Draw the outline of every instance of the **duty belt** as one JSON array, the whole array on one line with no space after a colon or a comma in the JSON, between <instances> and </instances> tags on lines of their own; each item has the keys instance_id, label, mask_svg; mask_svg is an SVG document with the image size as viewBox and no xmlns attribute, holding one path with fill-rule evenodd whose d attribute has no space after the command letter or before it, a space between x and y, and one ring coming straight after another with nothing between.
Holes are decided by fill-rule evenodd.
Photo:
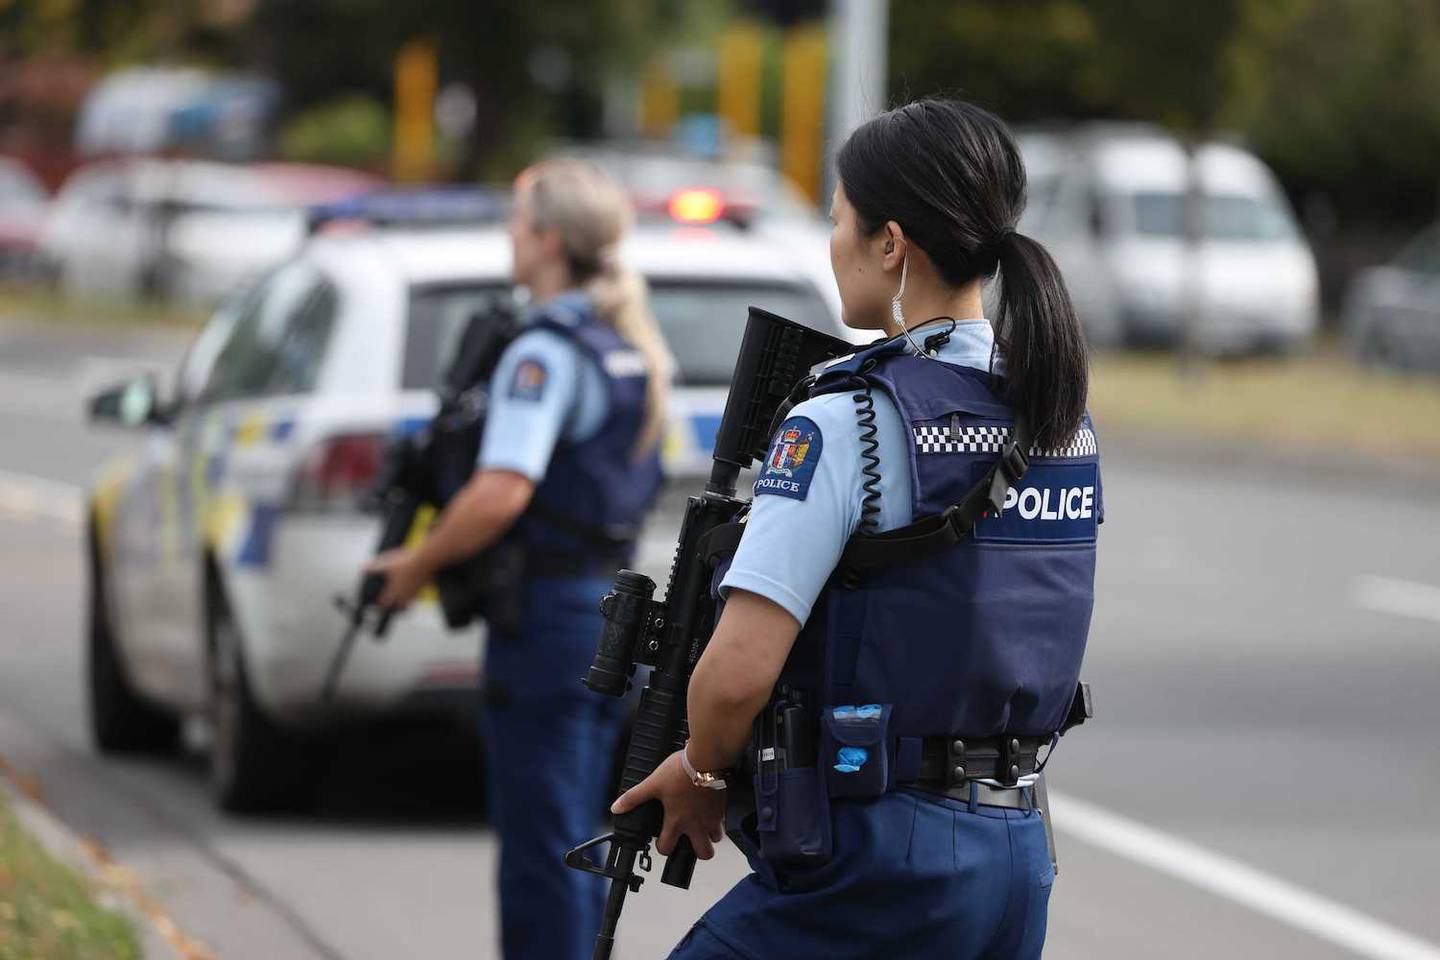
<instances>
[{"instance_id":1,"label":"duty belt","mask_svg":"<svg viewBox=\"0 0 1440 960\"><path fill-rule=\"evenodd\" d=\"M1012 787L1022 777L1036 772L1038 751L1052 742L1052 737L1002 736L996 737L974 738L926 736L921 743L918 769L912 777L901 777L901 782L910 782L927 789L945 791L974 780L992 780ZM902 741L900 753L906 752Z\"/></svg>"},{"instance_id":2,"label":"duty belt","mask_svg":"<svg viewBox=\"0 0 1440 960\"><path fill-rule=\"evenodd\" d=\"M532 547L527 549L524 562L524 574L528 577L612 577L617 569L629 562L626 554L620 553L589 554L585 553L564 553L541 550Z\"/></svg>"}]
</instances>

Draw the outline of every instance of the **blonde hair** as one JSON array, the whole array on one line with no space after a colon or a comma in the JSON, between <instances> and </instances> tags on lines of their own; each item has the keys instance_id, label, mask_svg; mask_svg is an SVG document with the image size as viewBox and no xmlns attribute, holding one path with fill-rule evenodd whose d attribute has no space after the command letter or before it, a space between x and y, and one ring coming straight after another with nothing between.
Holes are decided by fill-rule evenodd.
<instances>
[{"instance_id":1,"label":"blonde hair","mask_svg":"<svg viewBox=\"0 0 1440 960\"><path fill-rule=\"evenodd\" d=\"M556 229L573 279L589 295L600 319L644 357L647 370L646 419L634 453L648 453L659 441L666 425L669 384L674 362L649 305L647 287L643 277L620 262L618 246L633 220L632 206L615 181L592 163L576 159L558 159L541 162L525 170L517 181L517 189L528 189L533 223L537 229Z\"/></svg>"}]
</instances>

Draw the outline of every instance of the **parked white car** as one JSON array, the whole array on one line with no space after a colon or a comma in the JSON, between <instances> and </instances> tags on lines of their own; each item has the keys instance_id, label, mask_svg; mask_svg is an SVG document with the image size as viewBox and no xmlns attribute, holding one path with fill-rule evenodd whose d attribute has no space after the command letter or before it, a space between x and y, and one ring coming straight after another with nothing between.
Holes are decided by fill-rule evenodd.
<instances>
[{"instance_id":1,"label":"parked white car","mask_svg":"<svg viewBox=\"0 0 1440 960\"><path fill-rule=\"evenodd\" d=\"M1183 234L1188 159L1175 139L1152 128L1098 125L1073 131L1030 131L1019 136L1031 182L1030 205L1020 228L1046 243L1058 261L1091 340L1103 344L1170 345L1182 338L1188 284L1194 282L1200 312L1195 337L1199 347L1216 353L1292 348L1311 338L1319 322L1319 284L1314 258L1271 171L1249 151L1226 143L1205 143L1197 153L1203 229L1197 257L1189 256Z\"/></svg>"},{"instance_id":2,"label":"parked white car","mask_svg":"<svg viewBox=\"0 0 1440 960\"><path fill-rule=\"evenodd\" d=\"M186 160L128 159L93 163L75 172L60 190L41 235L39 255L44 269L66 295L98 300L164 299L194 306L211 306L266 270L293 256L305 240L306 207L375 188L375 178L347 169L295 164L231 164Z\"/></svg>"},{"instance_id":3,"label":"parked white car","mask_svg":"<svg viewBox=\"0 0 1440 960\"><path fill-rule=\"evenodd\" d=\"M495 298L509 296L509 245L503 224L461 228L392 228L321 233L291 260L214 314L180 366L174 400L161 404L150 381L131 381L96 398L97 418L132 425L140 436L133 454L105 471L90 493L88 527L91 563L90 693L96 742L105 751L152 747L172 741L178 716L198 713L214 721L213 782L218 803L233 809L275 803L304 778L307 741L316 744L337 721L398 710L472 708L477 680L476 633L447 631L433 602L398 617L385 643L360 642L330 704L318 692L344 623L330 598L355 590L359 569L375 545L379 523L356 507L357 496L373 483L388 436L426 421L435 408L434 387L461 328ZM621 254L647 277L655 312L678 361L678 381L664 455L672 476L705 471L749 304L834 332L839 322L789 249L722 223L707 228L654 222L637 229Z\"/></svg>"}]
</instances>

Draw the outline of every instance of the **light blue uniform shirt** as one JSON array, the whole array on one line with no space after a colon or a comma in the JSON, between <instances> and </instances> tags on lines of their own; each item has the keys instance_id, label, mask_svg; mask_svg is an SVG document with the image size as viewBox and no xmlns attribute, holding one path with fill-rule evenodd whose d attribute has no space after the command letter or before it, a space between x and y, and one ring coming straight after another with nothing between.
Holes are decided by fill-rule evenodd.
<instances>
[{"instance_id":1,"label":"light blue uniform shirt","mask_svg":"<svg viewBox=\"0 0 1440 960\"><path fill-rule=\"evenodd\" d=\"M544 476L560 438L576 443L596 435L609 412L609 397L604 376L596 363L568 338L548 328L524 331L504 351L493 376L478 465L481 469L511 469L538 483ZM535 319L544 309L543 305L527 312L527 319Z\"/></svg>"},{"instance_id":2,"label":"light blue uniform shirt","mask_svg":"<svg viewBox=\"0 0 1440 960\"><path fill-rule=\"evenodd\" d=\"M731 566L721 584L722 594L735 587L761 595L787 609L802 625L841 556L846 543L859 528L864 494L860 435L853 389L808 399L794 407L785 424L802 417L814 425L814 439L807 424L799 438L810 443L795 481L777 485L781 492L763 489L767 481L762 475L756 489L745 532ZM875 406L881 494L877 533L911 523L912 482L905 423L894 403L882 390L872 390ZM987 320L961 321L935 356L942 362L984 370L992 369L993 331ZM783 436L774 440L767 460L786 455ZM926 327L916 341L939 327Z\"/></svg>"}]
</instances>

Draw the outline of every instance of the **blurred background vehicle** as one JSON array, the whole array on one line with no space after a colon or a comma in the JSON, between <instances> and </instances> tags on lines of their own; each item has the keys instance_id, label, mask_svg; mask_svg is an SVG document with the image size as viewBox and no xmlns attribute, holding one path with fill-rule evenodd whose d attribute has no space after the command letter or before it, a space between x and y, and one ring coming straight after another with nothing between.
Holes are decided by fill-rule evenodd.
<instances>
[{"instance_id":1,"label":"blurred background vehicle","mask_svg":"<svg viewBox=\"0 0 1440 960\"><path fill-rule=\"evenodd\" d=\"M186 151L228 160L248 160L259 156L265 148L280 102L280 87L271 79L261 76L188 68L141 67L114 71L92 87L77 114L73 145L84 156L106 156Z\"/></svg>"},{"instance_id":2,"label":"blurred background vehicle","mask_svg":"<svg viewBox=\"0 0 1440 960\"><path fill-rule=\"evenodd\" d=\"M1418 235L1387 264L1361 270L1352 280L1344 310L1344 328L1354 353L1362 361L1403 370L1440 371L1440 224L1435 224Z\"/></svg>"},{"instance_id":3,"label":"blurred background vehicle","mask_svg":"<svg viewBox=\"0 0 1440 960\"><path fill-rule=\"evenodd\" d=\"M398 619L387 643L365 643L342 678L333 708L317 696L342 624L328 598L347 594L378 533L358 502L376 480L389 437L420 428L435 411L437 384L464 327L509 291L509 245L499 197L446 191L435 205L422 193L383 195L309 212L321 235L247 291L227 302L200 332L179 370L172 399L161 399L152 379L131 380L103 394L94 408L102 421L138 428L147 440L94 487L87 512L92 564L91 705L96 741L107 750L155 744L174 737L178 715L195 712L213 718L212 781L218 803L237 810L303 789L304 752L339 718L442 708L467 716L477 692L473 633L446 631L432 603ZM664 441L664 462L673 477L707 470L748 306L753 304L838 334L838 319L782 245L761 242L716 214L719 195L680 193L665 212L646 217L621 252L648 280L653 308L677 361L671 428ZM465 205L493 212L480 223L453 222Z\"/></svg>"},{"instance_id":4,"label":"blurred background vehicle","mask_svg":"<svg viewBox=\"0 0 1440 960\"><path fill-rule=\"evenodd\" d=\"M23 162L0 155L0 278L22 276L32 269L36 245L44 219L49 197L45 187Z\"/></svg>"},{"instance_id":5,"label":"blurred background vehicle","mask_svg":"<svg viewBox=\"0 0 1440 960\"><path fill-rule=\"evenodd\" d=\"M1249 151L1226 143L1205 143L1196 152L1200 215L1199 245L1189 249L1184 227L1190 161L1178 140L1158 129L1101 124L1064 132L1028 132L1021 140L1031 178L1031 201L1022 224L1053 249L1093 340L1102 345L1175 346L1185 338L1186 297L1193 294L1199 303L1194 343L1208 354L1292 350L1310 339L1319 327L1319 285L1315 260L1271 171Z\"/></svg>"},{"instance_id":6,"label":"blurred background vehicle","mask_svg":"<svg viewBox=\"0 0 1440 960\"><path fill-rule=\"evenodd\" d=\"M192 306L208 306L296 251L305 237L305 210L310 205L337 199L374 186L377 180L356 170L299 164L234 164L189 160L123 159L97 162L77 169L57 196L40 238L39 255L45 272L65 295L93 300L161 299Z\"/></svg>"}]
</instances>

